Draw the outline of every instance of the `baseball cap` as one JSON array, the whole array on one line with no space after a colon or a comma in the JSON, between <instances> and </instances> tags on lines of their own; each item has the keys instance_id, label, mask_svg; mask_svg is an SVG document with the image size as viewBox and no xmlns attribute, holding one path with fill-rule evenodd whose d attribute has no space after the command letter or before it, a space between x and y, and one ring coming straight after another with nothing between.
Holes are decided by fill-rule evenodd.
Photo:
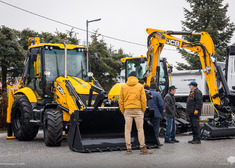
<instances>
[{"instance_id":1,"label":"baseball cap","mask_svg":"<svg viewBox=\"0 0 235 168\"><path fill-rule=\"evenodd\" d=\"M188 84L188 86L192 85L196 87L197 87L198 84L196 83L198 82L192 81Z\"/></svg>"},{"instance_id":2,"label":"baseball cap","mask_svg":"<svg viewBox=\"0 0 235 168\"><path fill-rule=\"evenodd\" d=\"M173 85L169 87L169 90L176 89L178 89Z\"/></svg>"}]
</instances>

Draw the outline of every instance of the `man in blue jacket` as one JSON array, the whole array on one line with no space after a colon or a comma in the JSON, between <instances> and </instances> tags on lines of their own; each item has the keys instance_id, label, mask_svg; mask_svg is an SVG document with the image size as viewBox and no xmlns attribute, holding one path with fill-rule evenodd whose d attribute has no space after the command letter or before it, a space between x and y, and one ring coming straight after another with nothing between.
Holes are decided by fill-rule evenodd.
<instances>
[{"instance_id":1,"label":"man in blue jacket","mask_svg":"<svg viewBox=\"0 0 235 168\"><path fill-rule=\"evenodd\" d=\"M149 90L151 93L153 98L148 100L147 104L150 108L154 110L154 118L152 118L152 122L154 129L155 135L157 142L157 146L162 146L162 145L159 140L159 133L160 123L163 112L164 107L164 103L161 96L156 90L156 85L155 83L151 83L150 88L150 90Z\"/></svg>"}]
</instances>

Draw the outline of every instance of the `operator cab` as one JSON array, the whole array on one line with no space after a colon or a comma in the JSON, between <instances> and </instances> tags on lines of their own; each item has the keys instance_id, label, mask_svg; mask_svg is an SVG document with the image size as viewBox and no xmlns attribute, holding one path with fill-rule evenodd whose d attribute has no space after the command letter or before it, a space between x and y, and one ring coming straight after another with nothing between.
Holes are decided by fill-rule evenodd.
<instances>
[{"instance_id":1,"label":"operator cab","mask_svg":"<svg viewBox=\"0 0 235 168\"><path fill-rule=\"evenodd\" d=\"M51 90L53 87L54 81L60 76L64 77L65 73L65 50L63 44L47 44L38 42L38 44L34 44L29 47L27 63L22 79L21 87L26 86L36 91L41 98L52 98L53 96ZM87 71L85 64L85 47L74 45L67 45L67 76L76 77L84 81L88 81Z\"/></svg>"},{"instance_id":2,"label":"operator cab","mask_svg":"<svg viewBox=\"0 0 235 168\"><path fill-rule=\"evenodd\" d=\"M55 80L60 76L64 76L65 74L65 53L64 49L62 49L54 47L50 47L50 49L46 45L45 50L45 68L44 73L46 80L46 88L48 89L52 86L53 86ZM67 50L67 75L71 77L77 77L85 81L88 81L88 78L85 63L85 54L84 49L80 48L75 48L77 49L73 49Z\"/></svg>"},{"instance_id":3,"label":"operator cab","mask_svg":"<svg viewBox=\"0 0 235 168\"><path fill-rule=\"evenodd\" d=\"M126 71L125 78L126 78L125 80L126 82L129 75L132 71L135 71L137 75L137 78L140 80L144 79L144 77L148 69L148 62L146 57L140 57L136 58L126 59L125 66ZM167 67L166 59L162 59L161 61L160 59L160 66L159 83L159 93L164 97L168 90L169 82L168 76Z\"/></svg>"}]
</instances>

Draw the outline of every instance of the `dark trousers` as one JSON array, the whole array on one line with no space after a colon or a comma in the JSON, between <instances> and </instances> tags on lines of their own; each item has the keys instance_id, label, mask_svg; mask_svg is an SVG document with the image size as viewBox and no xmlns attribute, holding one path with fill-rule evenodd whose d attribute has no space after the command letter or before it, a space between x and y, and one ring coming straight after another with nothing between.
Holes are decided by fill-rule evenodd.
<instances>
[{"instance_id":1,"label":"dark trousers","mask_svg":"<svg viewBox=\"0 0 235 168\"><path fill-rule=\"evenodd\" d=\"M200 127L199 120L199 116L190 116L190 122L192 130L193 136L193 140L199 140L200 142Z\"/></svg>"},{"instance_id":2,"label":"dark trousers","mask_svg":"<svg viewBox=\"0 0 235 168\"><path fill-rule=\"evenodd\" d=\"M159 136L160 122L160 118L152 118L152 122L155 134L155 137L158 138Z\"/></svg>"},{"instance_id":3,"label":"dark trousers","mask_svg":"<svg viewBox=\"0 0 235 168\"><path fill-rule=\"evenodd\" d=\"M165 141L167 141L171 139L172 140L176 139L175 138L176 133L176 129L175 118L167 118L166 121L166 128L165 137Z\"/></svg>"}]
</instances>

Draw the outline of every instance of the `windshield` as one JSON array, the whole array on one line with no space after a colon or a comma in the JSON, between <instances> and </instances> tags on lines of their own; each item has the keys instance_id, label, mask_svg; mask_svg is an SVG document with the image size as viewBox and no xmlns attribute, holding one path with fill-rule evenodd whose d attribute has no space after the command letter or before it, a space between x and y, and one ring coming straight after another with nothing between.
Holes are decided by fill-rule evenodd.
<instances>
[{"instance_id":1,"label":"windshield","mask_svg":"<svg viewBox=\"0 0 235 168\"><path fill-rule=\"evenodd\" d=\"M54 81L57 77L62 76L64 76L65 70L65 65L64 50L62 49L50 49L45 50L45 73L47 82ZM75 49L71 50L67 50L67 75L70 76L74 76L84 80L87 80L86 70L85 63L85 57L84 50L80 49Z\"/></svg>"},{"instance_id":2,"label":"windshield","mask_svg":"<svg viewBox=\"0 0 235 168\"><path fill-rule=\"evenodd\" d=\"M131 72L134 71L136 72L137 76L138 79L142 79L147 70L147 60L148 59L144 58L144 62L142 63L141 64L141 59L139 58L135 58L137 59L127 59L126 62L126 76L128 77Z\"/></svg>"}]
</instances>

